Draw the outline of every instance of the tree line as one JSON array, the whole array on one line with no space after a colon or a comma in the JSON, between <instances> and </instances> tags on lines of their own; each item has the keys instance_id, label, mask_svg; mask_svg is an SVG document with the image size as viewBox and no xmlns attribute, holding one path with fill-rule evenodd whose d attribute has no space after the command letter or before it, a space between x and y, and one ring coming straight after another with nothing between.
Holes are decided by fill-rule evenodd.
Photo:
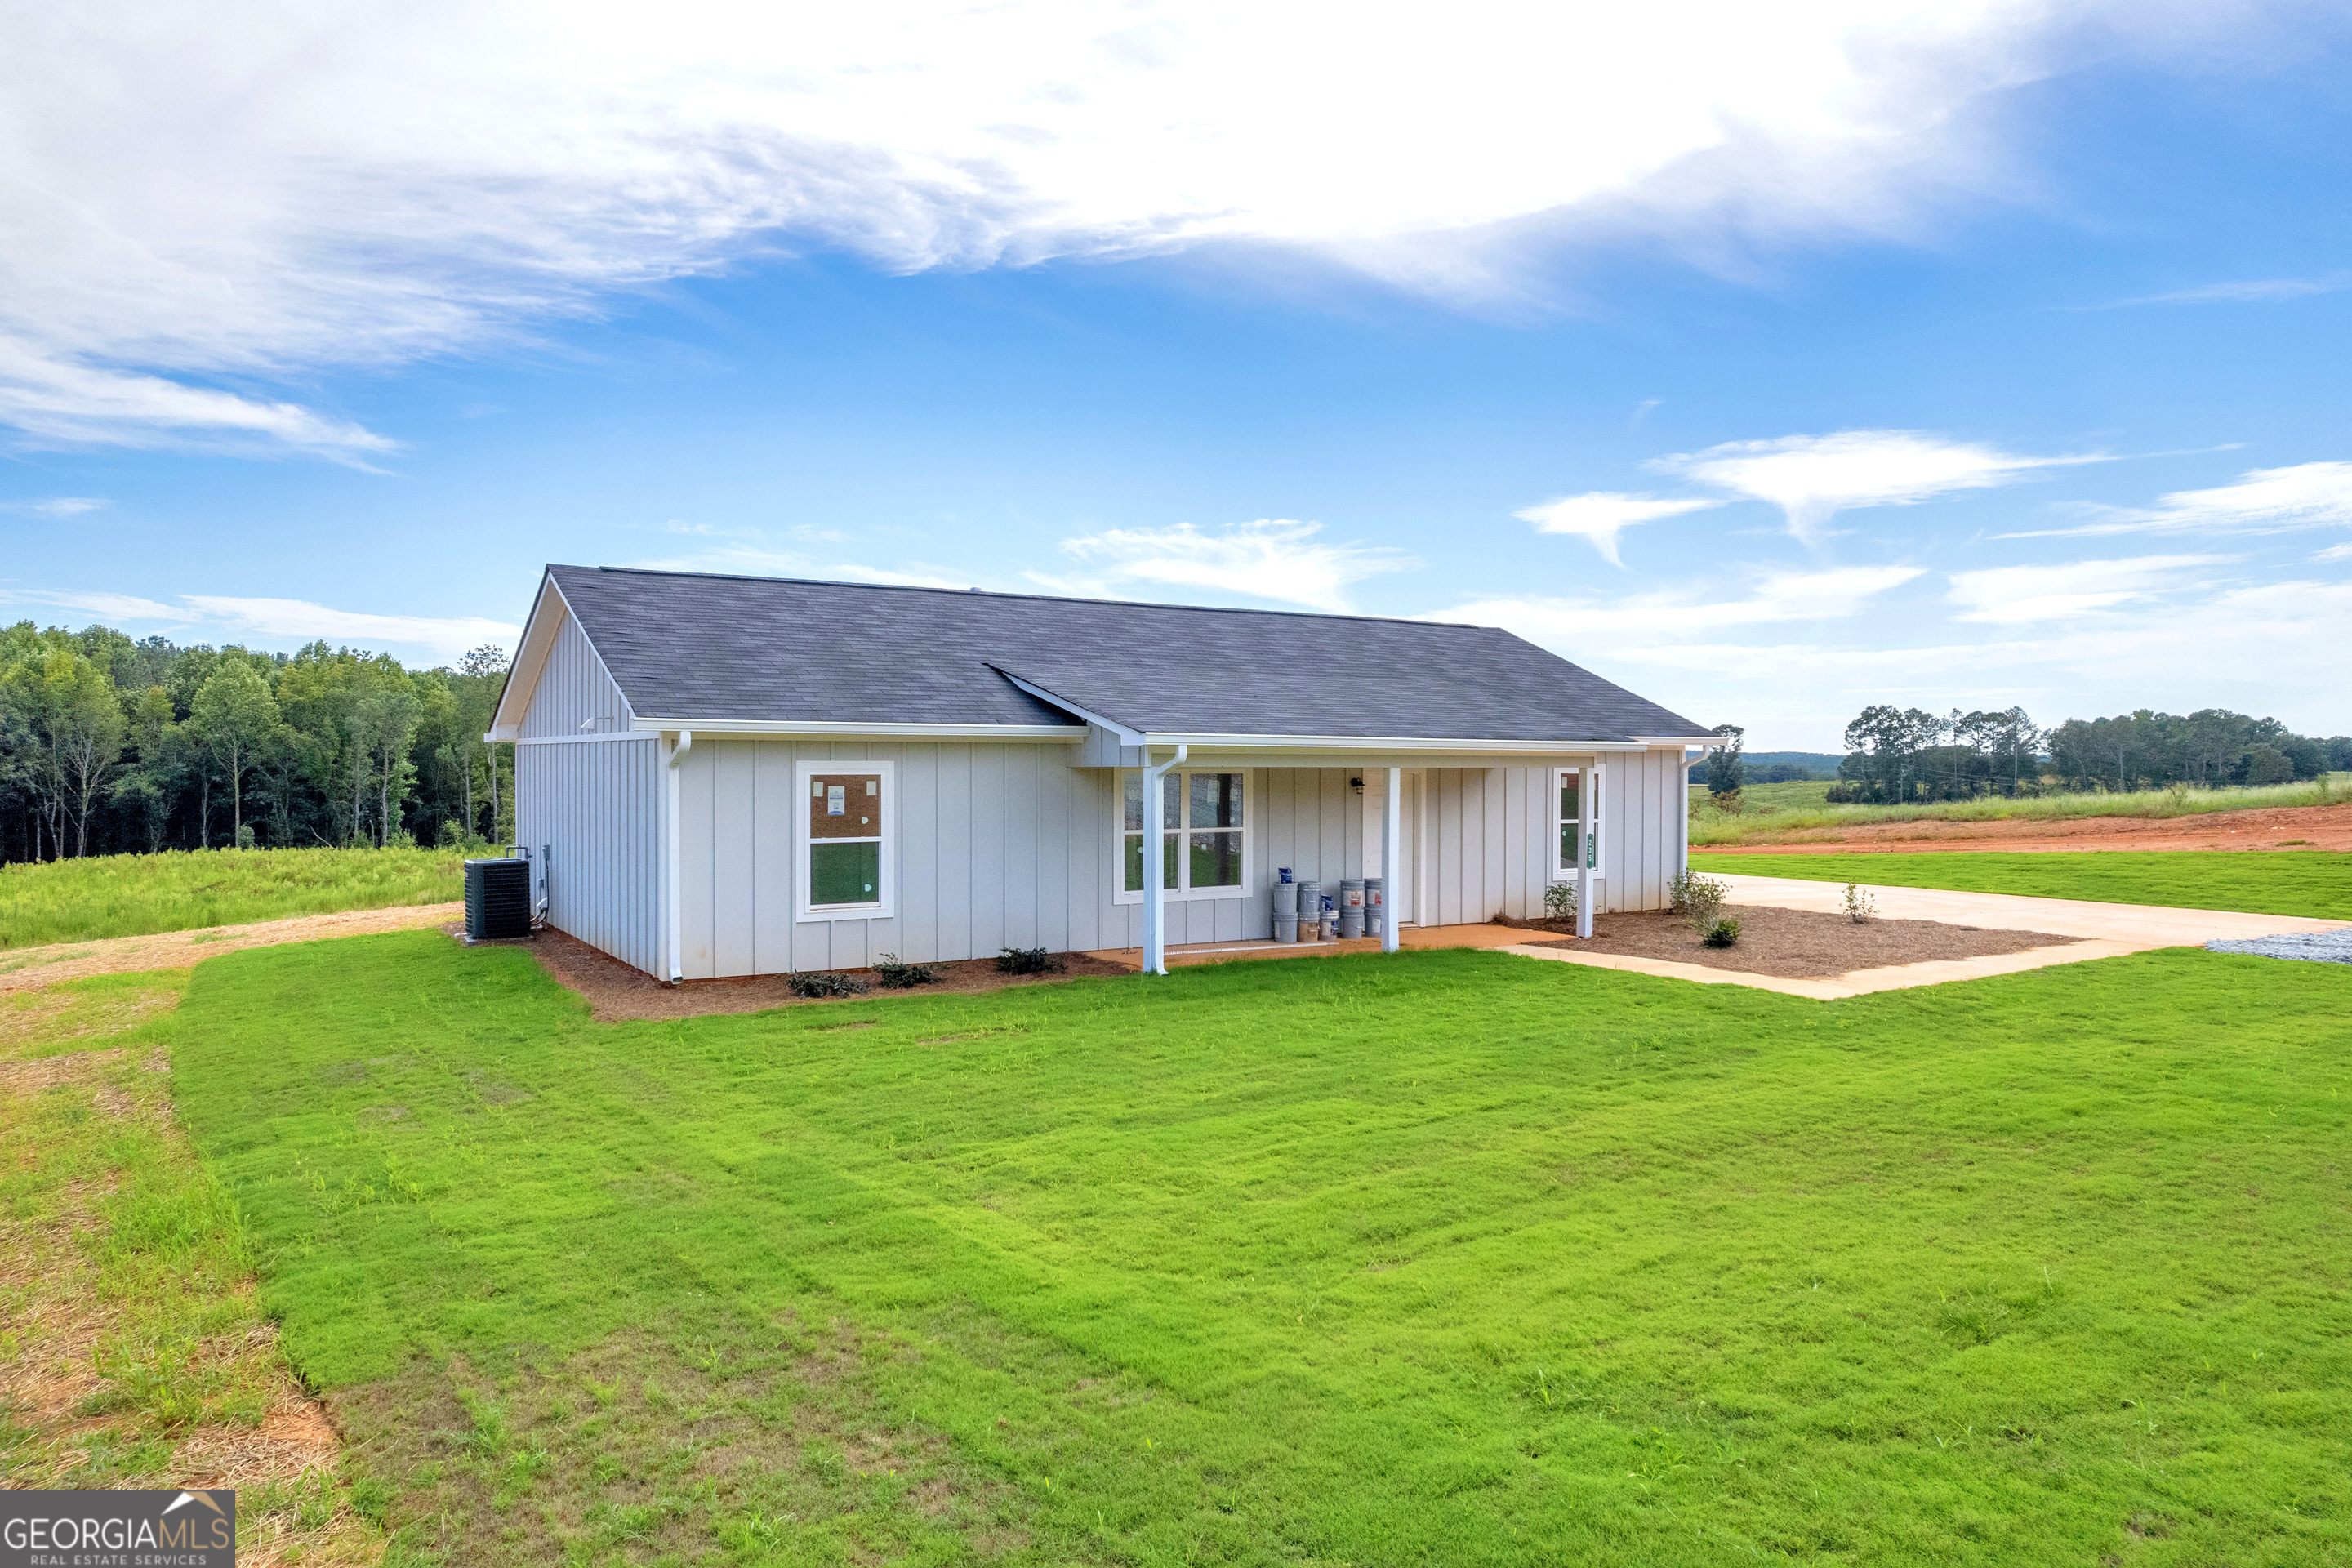
<instances>
[{"instance_id":1,"label":"tree line","mask_svg":"<svg viewBox=\"0 0 2352 1568\"><path fill-rule=\"evenodd\" d=\"M2045 731L2021 708L1937 714L1878 704L1864 710L1844 731L1846 755L1829 797L1832 801L1892 804L2068 791L2123 791L2184 784L2198 788L2279 784L2315 778L2335 769L2352 769L2352 737L2313 738L2295 734L2278 721L2211 708L2180 717L2146 710L2110 718L2069 720Z\"/></svg>"},{"instance_id":2,"label":"tree line","mask_svg":"<svg viewBox=\"0 0 2352 1568\"><path fill-rule=\"evenodd\" d=\"M409 670L391 656L313 643L290 655L233 647L178 647L159 636L138 640L106 626L39 628L27 620L0 632L0 862L231 846L349 846L502 842L512 834L512 747L481 741L506 676L508 655L494 645L473 649L453 668Z\"/></svg>"}]
</instances>

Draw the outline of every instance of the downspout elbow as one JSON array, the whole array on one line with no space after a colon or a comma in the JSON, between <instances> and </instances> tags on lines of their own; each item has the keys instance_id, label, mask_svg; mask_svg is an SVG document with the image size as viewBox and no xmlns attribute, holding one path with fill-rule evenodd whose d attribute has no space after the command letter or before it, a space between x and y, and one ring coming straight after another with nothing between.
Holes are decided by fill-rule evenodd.
<instances>
[{"instance_id":1,"label":"downspout elbow","mask_svg":"<svg viewBox=\"0 0 2352 1568\"><path fill-rule=\"evenodd\" d=\"M679 766L692 748L693 742L692 731L681 730L668 757L668 766L674 769Z\"/></svg>"}]
</instances>

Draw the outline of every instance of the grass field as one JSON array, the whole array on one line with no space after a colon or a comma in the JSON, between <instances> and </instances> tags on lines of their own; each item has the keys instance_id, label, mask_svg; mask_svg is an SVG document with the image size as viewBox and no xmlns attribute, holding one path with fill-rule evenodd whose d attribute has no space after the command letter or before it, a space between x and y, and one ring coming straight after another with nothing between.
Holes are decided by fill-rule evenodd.
<instances>
[{"instance_id":1,"label":"grass field","mask_svg":"<svg viewBox=\"0 0 2352 1568\"><path fill-rule=\"evenodd\" d=\"M2342 1176L2352 1084L2352 979L2336 967L2175 951L1831 1004L1464 952L1188 968L1170 976L656 1024L597 1026L525 955L416 933L237 952L198 968L181 1014L173 1086L184 1119L240 1206L290 1354L333 1402L367 1481L396 1491L390 1563L949 1563L2307 1564L2352 1562L2352 1207Z\"/></svg>"},{"instance_id":2,"label":"grass field","mask_svg":"<svg viewBox=\"0 0 2352 1568\"><path fill-rule=\"evenodd\" d=\"M2065 851L2011 853L1985 851L1963 853L1902 853L1693 856L1693 866L1711 872L2207 909L2352 921L2352 854L2325 851L2277 855L2220 851Z\"/></svg>"},{"instance_id":3,"label":"grass field","mask_svg":"<svg viewBox=\"0 0 2352 1568\"><path fill-rule=\"evenodd\" d=\"M2021 799L1994 798L1899 806L1831 805L1825 799L1830 784L1822 781L1750 785L1742 792L1743 811L1728 816L1716 809L1702 788L1694 788L1693 845L1770 842L1799 831L1908 821L2046 821L2105 816L2127 816L2162 819L2233 810L2318 805L2352 800L2352 775L2338 773L2300 784L2206 790L2172 789L2105 794L2059 795Z\"/></svg>"},{"instance_id":4,"label":"grass field","mask_svg":"<svg viewBox=\"0 0 2352 1568\"><path fill-rule=\"evenodd\" d=\"M337 849L319 848L199 851L102 857L0 867L0 949L250 922L294 916L446 901L462 898L462 852L422 849Z\"/></svg>"},{"instance_id":5,"label":"grass field","mask_svg":"<svg viewBox=\"0 0 2352 1568\"><path fill-rule=\"evenodd\" d=\"M203 1454L246 1447L274 1401L292 1386L254 1280L255 1257L234 1205L171 1119L167 1059L186 970L104 976L0 996L0 1486L89 1488L173 1486L218 1470ZM281 1551L284 1563L372 1563L383 1535L357 1513L330 1466L305 1476L289 1469L240 1484L239 1550Z\"/></svg>"}]
</instances>

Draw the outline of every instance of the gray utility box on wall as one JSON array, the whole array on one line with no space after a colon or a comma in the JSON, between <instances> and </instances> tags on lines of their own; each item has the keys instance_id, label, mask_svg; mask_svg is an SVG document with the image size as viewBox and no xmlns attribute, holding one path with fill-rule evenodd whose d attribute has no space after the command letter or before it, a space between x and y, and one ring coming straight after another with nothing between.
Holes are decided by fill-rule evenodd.
<instances>
[{"instance_id":1,"label":"gray utility box on wall","mask_svg":"<svg viewBox=\"0 0 2352 1568\"><path fill-rule=\"evenodd\" d=\"M466 934L471 942L528 937L531 931L531 908L529 861L523 858L469 859L465 862Z\"/></svg>"}]
</instances>

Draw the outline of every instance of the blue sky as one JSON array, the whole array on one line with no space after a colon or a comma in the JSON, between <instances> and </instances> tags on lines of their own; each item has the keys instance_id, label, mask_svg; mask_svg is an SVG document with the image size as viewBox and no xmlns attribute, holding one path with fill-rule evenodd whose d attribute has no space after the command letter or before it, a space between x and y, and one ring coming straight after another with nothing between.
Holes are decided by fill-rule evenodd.
<instances>
[{"instance_id":1,"label":"blue sky","mask_svg":"<svg viewBox=\"0 0 2352 1568\"><path fill-rule=\"evenodd\" d=\"M898 9L881 20L691 5L643 14L521 5L242 11L221 37L194 6L51 16L6 72L0 271L0 614L270 647L322 636L431 661L511 633L543 561L643 564L1465 619L1506 626L1706 722L1745 722L1759 747L1828 748L1864 703L2027 708L2044 722L2137 707L2232 706L2326 734L2352 731L2343 647L2351 624L2352 27L2323 7L1805 6L1759 21L1737 7L1330 9L1073 4Z\"/></svg>"}]
</instances>

